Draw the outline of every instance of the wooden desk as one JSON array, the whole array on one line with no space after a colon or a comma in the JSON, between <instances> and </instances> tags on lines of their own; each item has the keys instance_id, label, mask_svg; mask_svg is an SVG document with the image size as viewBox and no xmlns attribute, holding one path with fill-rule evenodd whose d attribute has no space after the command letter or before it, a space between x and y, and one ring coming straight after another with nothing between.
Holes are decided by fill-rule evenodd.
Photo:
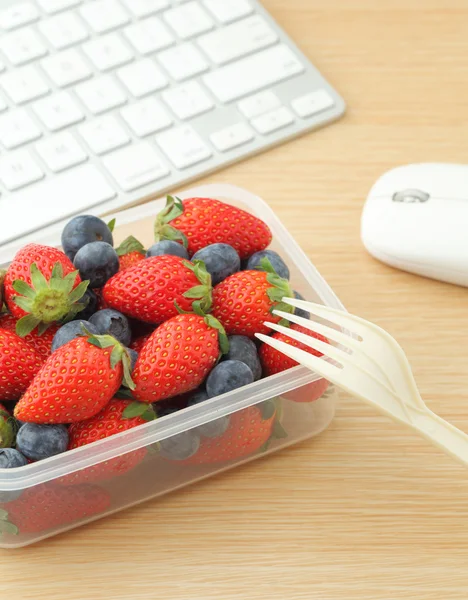
<instances>
[{"instance_id":1,"label":"wooden desk","mask_svg":"<svg viewBox=\"0 0 468 600\"><path fill-rule=\"evenodd\" d=\"M466 471L419 439L349 398L344 398L333 425L322 437L193 487L24 550L0 552L0 593L5 600L190 600L339 600L447 600L468 598L468 477ZM468 0L264 0L271 11L342 93L350 107L343 121L225 171L210 179L242 185L266 198L350 310L379 323L400 339L410 358L423 396L435 411L468 431L468 291L394 271L374 261L364 252L359 239L359 219L364 198L375 179L394 165L418 161L468 162Z\"/></svg>"}]
</instances>

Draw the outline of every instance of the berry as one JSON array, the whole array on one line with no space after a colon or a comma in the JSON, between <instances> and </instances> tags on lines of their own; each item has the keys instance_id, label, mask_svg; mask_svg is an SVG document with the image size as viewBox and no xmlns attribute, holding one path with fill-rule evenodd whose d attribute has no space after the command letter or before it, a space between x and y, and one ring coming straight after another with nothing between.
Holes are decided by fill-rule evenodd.
<instances>
[{"instance_id":1,"label":"berry","mask_svg":"<svg viewBox=\"0 0 468 600\"><path fill-rule=\"evenodd\" d=\"M201 436L212 438L218 437L224 434L228 427L230 422L229 416L224 416L206 423L198 427L193 430ZM193 406L205 402L209 397L205 390L200 390L192 395L189 400L187 406Z\"/></svg>"},{"instance_id":2,"label":"berry","mask_svg":"<svg viewBox=\"0 0 468 600\"><path fill-rule=\"evenodd\" d=\"M300 317L310 320L310 313L302 309L295 307L294 310L294 314ZM305 300L305 299L299 292L295 291L294 292L294 297L297 299L301 300Z\"/></svg>"},{"instance_id":3,"label":"berry","mask_svg":"<svg viewBox=\"0 0 468 600\"><path fill-rule=\"evenodd\" d=\"M5 300L11 313L19 320L16 329L17 334L23 337L39 326L38 331L40 335L50 324L66 318L71 318L85 307L80 302L88 286L88 282L82 282L78 273L71 262L64 253L54 248L33 244L28 244L17 253L5 276Z\"/></svg>"},{"instance_id":4,"label":"berry","mask_svg":"<svg viewBox=\"0 0 468 600\"><path fill-rule=\"evenodd\" d=\"M19 467L26 466L28 463L26 457L21 454L18 450L11 448L4 448L0 450L0 469L18 468Z\"/></svg>"},{"instance_id":5,"label":"berry","mask_svg":"<svg viewBox=\"0 0 468 600\"><path fill-rule=\"evenodd\" d=\"M85 304L85 308L79 312L79 318L88 321L91 316L99 309L99 305L100 299L96 292L91 289L87 289L82 299L82 303Z\"/></svg>"},{"instance_id":6,"label":"berry","mask_svg":"<svg viewBox=\"0 0 468 600\"><path fill-rule=\"evenodd\" d=\"M252 215L238 208L215 199L203 198L193 198L182 201L168 195L166 207L158 216L155 225L155 242L166 239L178 241L186 246L191 256L203 248L215 243L224 243L234 247L241 259L245 259L257 251L265 249L270 243L272 239L272 233L264 222Z\"/></svg>"},{"instance_id":7,"label":"berry","mask_svg":"<svg viewBox=\"0 0 468 600\"><path fill-rule=\"evenodd\" d=\"M120 262L119 271L122 271L130 267L131 267L145 259L145 250L142 244L134 236L130 236L124 240L116 250Z\"/></svg>"},{"instance_id":8,"label":"berry","mask_svg":"<svg viewBox=\"0 0 468 600\"><path fill-rule=\"evenodd\" d=\"M245 363L237 360L228 360L220 363L213 369L208 377L206 384L207 395L211 398L226 393L254 382L254 377L252 371Z\"/></svg>"},{"instance_id":9,"label":"berry","mask_svg":"<svg viewBox=\"0 0 468 600\"><path fill-rule=\"evenodd\" d=\"M262 369L257 350L256 344L249 338L245 336L235 335L233 336L229 336L229 351L225 356L225 360L235 360L243 362L250 368L254 376L254 382L262 378Z\"/></svg>"},{"instance_id":10,"label":"berry","mask_svg":"<svg viewBox=\"0 0 468 600\"><path fill-rule=\"evenodd\" d=\"M190 313L196 304L205 312L209 311L211 304L211 279L201 263L194 264L179 257L167 255L150 258L116 275L109 280L103 290L103 297L108 306L126 315L142 321L155 324L164 322L179 313L177 306Z\"/></svg>"},{"instance_id":11,"label":"berry","mask_svg":"<svg viewBox=\"0 0 468 600\"><path fill-rule=\"evenodd\" d=\"M88 215L74 217L65 227L62 234L62 248L72 262L78 251L84 246L93 242L104 242L113 246L113 237L111 231L106 223L97 217Z\"/></svg>"},{"instance_id":12,"label":"berry","mask_svg":"<svg viewBox=\"0 0 468 600\"><path fill-rule=\"evenodd\" d=\"M152 403L196 389L202 382L216 363L222 349L226 350L227 339L218 322L210 316L203 317L192 314L182 314L168 320L156 329L141 350L133 374L133 379L136 387L133 391L134 398L142 402Z\"/></svg>"},{"instance_id":13,"label":"berry","mask_svg":"<svg viewBox=\"0 0 468 600\"><path fill-rule=\"evenodd\" d=\"M227 244L217 243L205 247L195 253L192 258L193 261L198 260L203 261L207 270L210 274L212 278L212 284L216 285L234 273L240 270L241 266L240 257L234 248Z\"/></svg>"},{"instance_id":14,"label":"berry","mask_svg":"<svg viewBox=\"0 0 468 600\"><path fill-rule=\"evenodd\" d=\"M159 451L161 456L169 460L180 461L186 460L195 455L198 451L200 447L200 438L193 429L188 431L174 435L159 442Z\"/></svg>"},{"instance_id":15,"label":"berry","mask_svg":"<svg viewBox=\"0 0 468 600\"><path fill-rule=\"evenodd\" d=\"M52 351L52 343L55 335L59 328L57 324L52 324L46 331L40 334L37 328L32 331L23 337L24 341L34 348L38 354L48 358ZM10 314L5 314L0 316L0 328L15 333L18 320Z\"/></svg>"},{"instance_id":16,"label":"berry","mask_svg":"<svg viewBox=\"0 0 468 600\"><path fill-rule=\"evenodd\" d=\"M265 376L273 375L284 371L298 365L298 363L267 344L262 344L259 354ZM294 347L298 348L318 357L323 356L323 354L298 341L294 340L284 334L276 332L272 337L276 339L284 342ZM325 337L317 333L311 331L301 326L293 324L290 329L309 335L324 342L329 342Z\"/></svg>"},{"instance_id":17,"label":"berry","mask_svg":"<svg viewBox=\"0 0 468 600\"><path fill-rule=\"evenodd\" d=\"M129 321L123 314L111 309L105 309L97 312L90 318L90 322L94 325L98 333L102 335L107 334L112 336L118 340L123 345L128 346L131 341L131 331Z\"/></svg>"},{"instance_id":18,"label":"berry","mask_svg":"<svg viewBox=\"0 0 468 600\"><path fill-rule=\"evenodd\" d=\"M25 423L20 429L17 435L16 442L17 449L27 458L33 461L39 461L64 452L68 449L68 429L63 425L43 425L32 423Z\"/></svg>"},{"instance_id":19,"label":"berry","mask_svg":"<svg viewBox=\"0 0 468 600\"><path fill-rule=\"evenodd\" d=\"M12 446L15 439L16 430L16 426L15 421L7 410L4 405L0 404L0 448L8 448Z\"/></svg>"},{"instance_id":20,"label":"berry","mask_svg":"<svg viewBox=\"0 0 468 600\"><path fill-rule=\"evenodd\" d=\"M290 272L288 267L278 253L272 250L262 250L252 255L248 260L246 264L246 270L264 270L261 264L262 259L267 258L280 278L288 280L290 279Z\"/></svg>"},{"instance_id":21,"label":"berry","mask_svg":"<svg viewBox=\"0 0 468 600\"><path fill-rule=\"evenodd\" d=\"M130 368L131 372L133 372L135 368L137 360L139 355L138 352L131 348L127 348L128 354L129 352L130 362Z\"/></svg>"},{"instance_id":22,"label":"berry","mask_svg":"<svg viewBox=\"0 0 468 600\"><path fill-rule=\"evenodd\" d=\"M141 350L151 336L151 333L149 333L136 338L132 341L132 342L129 347L132 351L133 350L139 354Z\"/></svg>"},{"instance_id":23,"label":"berry","mask_svg":"<svg viewBox=\"0 0 468 600\"><path fill-rule=\"evenodd\" d=\"M268 263L268 259L263 259L265 268L269 268L269 272L259 271L243 271L233 274L214 288L213 293L213 314L223 325L228 335L242 335L253 338L257 332L266 334L270 332L264 321L277 322L281 320L278 316L272 314L273 309L281 309L286 312L292 313L293 307L281 302L284 297L292 297L293 293L287 281L279 277Z\"/></svg>"},{"instance_id":24,"label":"berry","mask_svg":"<svg viewBox=\"0 0 468 600\"><path fill-rule=\"evenodd\" d=\"M54 352L38 373L16 406L14 414L16 418L26 422L49 424L71 423L91 418L99 412L113 398L124 380L129 387L133 387L130 377L130 360L124 347L110 336L92 336L75 338Z\"/></svg>"},{"instance_id":25,"label":"berry","mask_svg":"<svg viewBox=\"0 0 468 600\"><path fill-rule=\"evenodd\" d=\"M171 255L178 256L187 260L189 259L189 255L185 247L181 244L177 242L170 240L163 240L156 243L151 246L146 253L146 257L149 257L165 255Z\"/></svg>"},{"instance_id":26,"label":"berry","mask_svg":"<svg viewBox=\"0 0 468 600\"><path fill-rule=\"evenodd\" d=\"M100 288L104 286L109 279L119 271L119 258L116 252L112 246L104 242L93 242L81 248L77 253L74 260L74 265L79 272L82 278L88 280L91 288Z\"/></svg>"},{"instance_id":27,"label":"berry","mask_svg":"<svg viewBox=\"0 0 468 600\"><path fill-rule=\"evenodd\" d=\"M90 334L98 334L99 332L96 326L91 323L91 322L83 320L75 320L64 325L58 330L53 339L51 351L54 352L64 345L71 341L71 340L84 335L83 326Z\"/></svg>"},{"instance_id":28,"label":"berry","mask_svg":"<svg viewBox=\"0 0 468 600\"><path fill-rule=\"evenodd\" d=\"M44 359L35 349L14 333L4 330L0 330L0 397L3 400L15 400L21 396L26 390L31 382L42 366Z\"/></svg>"}]
</instances>

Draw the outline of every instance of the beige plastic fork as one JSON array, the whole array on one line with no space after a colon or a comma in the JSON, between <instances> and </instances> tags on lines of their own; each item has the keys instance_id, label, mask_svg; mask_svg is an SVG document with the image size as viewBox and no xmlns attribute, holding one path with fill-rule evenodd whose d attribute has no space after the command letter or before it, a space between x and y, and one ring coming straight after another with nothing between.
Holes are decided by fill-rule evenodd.
<instances>
[{"instance_id":1,"label":"beige plastic fork","mask_svg":"<svg viewBox=\"0 0 468 600\"><path fill-rule=\"evenodd\" d=\"M279 311L273 313L312 331L324 335L331 343L327 343L308 335L274 323L266 322L268 327L302 343L323 354L323 357L318 357L274 338L258 333L257 338L377 409L384 414L409 427L436 446L464 464L468 466L468 435L455 427L431 411L422 400L405 353L393 337L381 328L361 318L333 308L296 299L284 298L283 302L311 313L311 319L316 318L327 320L332 326Z\"/></svg>"}]
</instances>

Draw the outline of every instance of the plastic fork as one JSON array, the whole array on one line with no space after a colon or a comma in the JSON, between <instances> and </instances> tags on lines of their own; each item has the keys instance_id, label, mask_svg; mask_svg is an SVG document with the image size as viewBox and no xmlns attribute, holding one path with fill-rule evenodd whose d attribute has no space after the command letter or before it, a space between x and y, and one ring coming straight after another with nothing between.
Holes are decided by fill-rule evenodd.
<instances>
[{"instance_id":1,"label":"plastic fork","mask_svg":"<svg viewBox=\"0 0 468 600\"><path fill-rule=\"evenodd\" d=\"M264 323L270 328L304 344L324 356L316 356L277 339L261 334L256 334L257 338L274 348L400 423L405 425L454 458L468 466L468 435L455 427L431 411L421 398L407 357L397 341L383 329L361 318L333 308L296 299L284 298L283 302L311 313L311 319L317 318L328 321L331 325L275 310L274 314L314 332L324 335L331 343L327 343L306 334L272 322Z\"/></svg>"}]
</instances>

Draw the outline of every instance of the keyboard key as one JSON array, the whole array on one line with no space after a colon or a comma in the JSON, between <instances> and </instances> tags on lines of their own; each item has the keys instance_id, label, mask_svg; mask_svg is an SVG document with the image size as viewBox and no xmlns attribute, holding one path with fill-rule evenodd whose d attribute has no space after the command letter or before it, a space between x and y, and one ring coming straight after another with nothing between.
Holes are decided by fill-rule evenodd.
<instances>
[{"instance_id":1,"label":"keyboard key","mask_svg":"<svg viewBox=\"0 0 468 600\"><path fill-rule=\"evenodd\" d=\"M31 65L23 68L13 70L5 74L0 77L0 85L10 98L16 104L21 104L42 96L49 92L49 87L44 79L39 73L36 67Z\"/></svg>"},{"instance_id":2,"label":"keyboard key","mask_svg":"<svg viewBox=\"0 0 468 600\"><path fill-rule=\"evenodd\" d=\"M296 99L291 103L294 110L300 117L305 118L312 116L325 110L333 106L334 105L334 101L331 95L325 90L319 90L300 97Z\"/></svg>"},{"instance_id":3,"label":"keyboard key","mask_svg":"<svg viewBox=\"0 0 468 600\"><path fill-rule=\"evenodd\" d=\"M48 167L52 172L59 172L82 163L86 161L88 157L86 153L81 147L70 132L64 132L50 137L36 144L36 151Z\"/></svg>"},{"instance_id":4,"label":"keyboard key","mask_svg":"<svg viewBox=\"0 0 468 600\"><path fill-rule=\"evenodd\" d=\"M13 5L0 11L0 29L9 30L37 21L40 15L36 6L31 2L17 2Z\"/></svg>"},{"instance_id":5,"label":"keyboard key","mask_svg":"<svg viewBox=\"0 0 468 600\"><path fill-rule=\"evenodd\" d=\"M15 193L14 200L10 202L0 221L0 243L5 243L26 234L39 230L45 226L84 211L92 207L115 197L116 193L98 169L93 165L89 164L45 180L28 189L22 190Z\"/></svg>"},{"instance_id":6,"label":"keyboard key","mask_svg":"<svg viewBox=\"0 0 468 600\"><path fill-rule=\"evenodd\" d=\"M132 95L138 98L159 90L167 86L169 82L167 78L151 59L143 59L126 67L121 68L117 71L117 75L120 80L126 87Z\"/></svg>"},{"instance_id":7,"label":"keyboard key","mask_svg":"<svg viewBox=\"0 0 468 600\"><path fill-rule=\"evenodd\" d=\"M0 158L0 179L5 187L9 190L15 190L39 180L43 178L44 174L27 150L14 152Z\"/></svg>"},{"instance_id":8,"label":"keyboard key","mask_svg":"<svg viewBox=\"0 0 468 600\"><path fill-rule=\"evenodd\" d=\"M135 17L139 18L148 16L157 12L170 6L169 0L123 0L128 10L130 10Z\"/></svg>"},{"instance_id":9,"label":"keyboard key","mask_svg":"<svg viewBox=\"0 0 468 600\"><path fill-rule=\"evenodd\" d=\"M212 152L206 145L200 136L196 133L192 127L188 125L172 129L157 136L156 141L163 151L178 169L183 169L212 157Z\"/></svg>"},{"instance_id":10,"label":"keyboard key","mask_svg":"<svg viewBox=\"0 0 468 600\"><path fill-rule=\"evenodd\" d=\"M280 107L281 103L279 99L275 93L271 91L265 91L245 99L238 103L238 107L241 113L248 119L254 118Z\"/></svg>"},{"instance_id":11,"label":"keyboard key","mask_svg":"<svg viewBox=\"0 0 468 600\"><path fill-rule=\"evenodd\" d=\"M253 8L248 0L204 0L204 5L221 23L226 24L250 14L253 12Z\"/></svg>"},{"instance_id":12,"label":"keyboard key","mask_svg":"<svg viewBox=\"0 0 468 600\"><path fill-rule=\"evenodd\" d=\"M254 132L245 122L240 122L216 132L211 135L210 138L212 142L219 152L224 152L233 149L249 142L254 139Z\"/></svg>"},{"instance_id":13,"label":"keyboard key","mask_svg":"<svg viewBox=\"0 0 468 600\"><path fill-rule=\"evenodd\" d=\"M193 77L195 75L205 72L209 67L208 63L197 48L193 44L188 42L162 52L158 55L158 59L161 64L175 80L180 81Z\"/></svg>"},{"instance_id":14,"label":"keyboard key","mask_svg":"<svg viewBox=\"0 0 468 600\"><path fill-rule=\"evenodd\" d=\"M0 116L0 142L8 149L13 149L27 142L40 138L42 133L26 111L23 109L16 109Z\"/></svg>"},{"instance_id":15,"label":"keyboard key","mask_svg":"<svg viewBox=\"0 0 468 600\"><path fill-rule=\"evenodd\" d=\"M37 102L32 106L33 110L48 129L52 131L56 131L63 128L79 122L83 120L85 116L78 105L68 92L59 92L51 96Z\"/></svg>"},{"instance_id":16,"label":"keyboard key","mask_svg":"<svg viewBox=\"0 0 468 600\"><path fill-rule=\"evenodd\" d=\"M203 36L198 40L198 44L202 49L215 64L221 65L242 57L256 51L274 44L278 41L278 34L271 28L263 17L257 15Z\"/></svg>"},{"instance_id":17,"label":"keyboard key","mask_svg":"<svg viewBox=\"0 0 468 600\"><path fill-rule=\"evenodd\" d=\"M122 105L126 103L127 98L122 90L111 76L106 75L81 84L75 88L76 93L91 112L95 114L99 114Z\"/></svg>"},{"instance_id":18,"label":"keyboard key","mask_svg":"<svg viewBox=\"0 0 468 600\"><path fill-rule=\"evenodd\" d=\"M90 148L94 154L100 155L124 146L130 142L130 137L114 116L108 115L88 122L78 127L78 131Z\"/></svg>"},{"instance_id":19,"label":"keyboard key","mask_svg":"<svg viewBox=\"0 0 468 600\"><path fill-rule=\"evenodd\" d=\"M63 13L49 18L39 23L38 28L42 34L54 48L61 50L87 39L89 35L87 30L83 23L77 16L72 13Z\"/></svg>"},{"instance_id":20,"label":"keyboard key","mask_svg":"<svg viewBox=\"0 0 468 600\"><path fill-rule=\"evenodd\" d=\"M92 75L92 71L88 65L77 51L73 49L64 51L41 61L41 65L44 70L57 87L64 87L86 79Z\"/></svg>"},{"instance_id":21,"label":"keyboard key","mask_svg":"<svg viewBox=\"0 0 468 600\"><path fill-rule=\"evenodd\" d=\"M251 122L255 129L262 134L268 134L283 128L293 123L294 121L294 117L290 110L285 107L282 107L278 109L265 114L254 119Z\"/></svg>"},{"instance_id":22,"label":"keyboard key","mask_svg":"<svg viewBox=\"0 0 468 600\"><path fill-rule=\"evenodd\" d=\"M50 14L58 12L81 4L81 0L37 0L39 4L45 12Z\"/></svg>"},{"instance_id":23,"label":"keyboard key","mask_svg":"<svg viewBox=\"0 0 468 600\"><path fill-rule=\"evenodd\" d=\"M129 62L133 60L134 56L130 50L123 42L120 36L116 33L112 33L95 39L83 45L82 49L97 69L104 71L108 70Z\"/></svg>"},{"instance_id":24,"label":"keyboard key","mask_svg":"<svg viewBox=\"0 0 468 600\"><path fill-rule=\"evenodd\" d=\"M156 17L151 17L139 23L132 24L122 31L127 39L138 52L144 55L152 53L161 50L170 46L174 43L175 39L166 26Z\"/></svg>"},{"instance_id":25,"label":"keyboard key","mask_svg":"<svg viewBox=\"0 0 468 600\"><path fill-rule=\"evenodd\" d=\"M214 27L214 22L204 9L199 5L198 1L193 1L186 4L174 8L165 12L163 16L166 21L181 39L187 39L210 30Z\"/></svg>"},{"instance_id":26,"label":"keyboard key","mask_svg":"<svg viewBox=\"0 0 468 600\"><path fill-rule=\"evenodd\" d=\"M126 107L121 110L122 117L135 134L139 137L143 137L155 133L172 125L172 120L168 114L154 97L151 97Z\"/></svg>"},{"instance_id":27,"label":"keyboard key","mask_svg":"<svg viewBox=\"0 0 468 600\"><path fill-rule=\"evenodd\" d=\"M153 147L147 142L140 142L106 157L103 159L103 163L122 189L128 192L162 178L169 174L169 170Z\"/></svg>"},{"instance_id":28,"label":"keyboard key","mask_svg":"<svg viewBox=\"0 0 468 600\"><path fill-rule=\"evenodd\" d=\"M129 22L130 19L128 14L117 0L95 0L80 8L80 15L84 18L95 33L104 33L117 28Z\"/></svg>"},{"instance_id":29,"label":"keyboard key","mask_svg":"<svg viewBox=\"0 0 468 600\"><path fill-rule=\"evenodd\" d=\"M13 65L18 66L47 54L47 48L37 34L30 28L23 28L6 35L0 38L0 48Z\"/></svg>"},{"instance_id":30,"label":"keyboard key","mask_svg":"<svg viewBox=\"0 0 468 600\"><path fill-rule=\"evenodd\" d=\"M201 86L198 82L193 81L186 84L173 88L162 94L162 98L178 118L182 120L188 119L211 110L214 106L213 102L203 90Z\"/></svg>"},{"instance_id":31,"label":"keyboard key","mask_svg":"<svg viewBox=\"0 0 468 600\"><path fill-rule=\"evenodd\" d=\"M304 67L298 58L290 48L284 45L279 45L259 53L223 67L204 76L203 79L206 85L221 102L229 102L283 80L287 79L304 71Z\"/></svg>"}]
</instances>

